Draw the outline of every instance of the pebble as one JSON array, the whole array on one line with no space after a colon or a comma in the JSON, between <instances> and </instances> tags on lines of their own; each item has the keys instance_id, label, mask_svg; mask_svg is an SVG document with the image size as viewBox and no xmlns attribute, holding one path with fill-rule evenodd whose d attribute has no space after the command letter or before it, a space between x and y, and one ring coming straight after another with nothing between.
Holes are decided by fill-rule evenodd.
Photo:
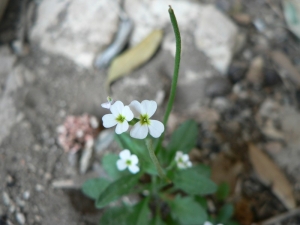
<instances>
[{"instance_id":1,"label":"pebble","mask_svg":"<svg viewBox=\"0 0 300 225\"><path fill-rule=\"evenodd\" d=\"M217 97L213 100L212 104L213 108L217 109L218 111L223 112L229 109L230 109L231 105L230 101L226 98L222 97Z\"/></svg>"},{"instance_id":2,"label":"pebble","mask_svg":"<svg viewBox=\"0 0 300 225\"><path fill-rule=\"evenodd\" d=\"M17 213L16 214L16 219L18 223L22 225L25 224L26 220L24 214L23 214L19 212Z\"/></svg>"},{"instance_id":3,"label":"pebble","mask_svg":"<svg viewBox=\"0 0 300 225\"><path fill-rule=\"evenodd\" d=\"M30 197L30 192L28 190L24 192L23 195L23 199L28 200Z\"/></svg>"},{"instance_id":4,"label":"pebble","mask_svg":"<svg viewBox=\"0 0 300 225\"><path fill-rule=\"evenodd\" d=\"M26 201L24 201L18 197L16 199L17 206L18 204L20 207L24 207L26 203L24 202Z\"/></svg>"},{"instance_id":5,"label":"pebble","mask_svg":"<svg viewBox=\"0 0 300 225\"><path fill-rule=\"evenodd\" d=\"M250 25L250 24L252 21L250 15L245 13L237 13L233 15L233 18L238 24L243 25Z\"/></svg>"},{"instance_id":6,"label":"pebble","mask_svg":"<svg viewBox=\"0 0 300 225\"><path fill-rule=\"evenodd\" d=\"M15 182L14 181L13 177L11 175L7 175L6 179L6 183L9 187L13 186Z\"/></svg>"},{"instance_id":7,"label":"pebble","mask_svg":"<svg viewBox=\"0 0 300 225\"><path fill-rule=\"evenodd\" d=\"M44 187L42 185L38 184L36 186L36 191L40 192L44 190Z\"/></svg>"},{"instance_id":8,"label":"pebble","mask_svg":"<svg viewBox=\"0 0 300 225\"><path fill-rule=\"evenodd\" d=\"M273 69L269 69L265 68L263 74L264 72L264 86L273 86L279 84L283 83L282 82L282 80L278 73Z\"/></svg>"},{"instance_id":9,"label":"pebble","mask_svg":"<svg viewBox=\"0 0 300 225\"><path fill-rule=\"evenodd\" d=\"M253 85L258 87L262 85L264 80L263 71L264 63L264 59L260 56L256 56L252 61L249 69L246 75L246 78L249 83Z\"/></svg>"},{"instance_id":10,"label":"pebble","mask_svg":"<svg viewBox=\"0 0 300 225\"><path fill-rule=\"evenodd\" d=\"M7 192L3 192L2 195L3 200L4 204L8 206L9 204L10 206L11 200Z\"/></svg>"},{"instance_id":11,"label":"pebble","mask_svg":"<svg viewBox=\"0 0 300 225\"><path fill-rule=\"evenodd\" d=\"M232 87L230 83L227 78L221 77L215 77L208 81L205 92L208 97L226 96L226 95L230 93Z\"/></svg>"},{"instance_id":12,"label":"pebble","mask_svg":"<svg viewBox=\"0 0 300 225\"><path fill-rule=\"evenodd\" d=\"M245 77L247 68L247 65L243 63L236 62L231 64L228 70L228 76L229 80L233 83L236 83L240 81Z\"/></svg>"}]
</instances>

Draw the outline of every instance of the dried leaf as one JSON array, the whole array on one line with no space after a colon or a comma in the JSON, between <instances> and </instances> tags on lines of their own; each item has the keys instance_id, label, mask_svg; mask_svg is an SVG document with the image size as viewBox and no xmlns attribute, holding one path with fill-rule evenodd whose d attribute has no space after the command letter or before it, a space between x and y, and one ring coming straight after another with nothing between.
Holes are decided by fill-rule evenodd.
<instances>
[{"instance_id":1,"label":"dried leaf","mask_svg":"<svg viewBox=\"0 0 300 225\"><path fill-rule=\"evenodd\" d=\"M262 182L266 184L271 184L273 193L277 196L286 207L286 208L291 209L295 208L296 204L293 194L293 189L290 183L286 177L283 173L273 161L262 151L252 144L249 144L249 156L255 171Z\"/></svg>"},{"instance_id":2,"label":"dried leaf","mask_svg":"<svg viewBox=\"0 0 300 225\"><path fill-rule=\"evenodd\" d=\"M288 76L289 75L291 80L299 87L300 87L300 74L296 68L292 63L290 59L289 59L287 55L280 51L273 51L271 54L272 59L276 65L278 65L283 69L288 72Z\"/></svg>"},{"instance_id":3,"label":"dried leaf","mask_svg":"<svg viewBox=\"0 0 300 225\"><path fill-rule=\"evenodd\" d=\"M298 0L284 0L283 3L284 15L288 26L291 31L299 38L300 38L300 1Z\"/></svg>"},{"instance_id":4,"label":"dried leaf","mask_svg":"<svg viewBox=\"0 0 300 225\"><path fill-rule=\"evenodd\" d=\"M106 83L106 87L109 91L109 87L112 82L128 74L135 69L140 66L151 58L156 51L160 44L162 40L163 34L162 30L155 30L150 34L140 43L134 47L130 49L114 59L109 69L108 77Z\"/></svg>"}]
</instances>

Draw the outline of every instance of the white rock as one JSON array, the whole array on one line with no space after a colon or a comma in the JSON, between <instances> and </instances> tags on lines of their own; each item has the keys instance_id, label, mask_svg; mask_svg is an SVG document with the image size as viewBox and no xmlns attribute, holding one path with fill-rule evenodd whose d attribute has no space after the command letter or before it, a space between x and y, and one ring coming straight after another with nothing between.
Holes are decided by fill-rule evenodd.
<instances>
[{"instance_id":1,"label":"white rock","mask_svg":"<svg viewBox=\"0 0 300 225\"><path fill-rule=\"evenodd\" d=\"M177 20L181 31L193 30L194 26L194 22L198 20L199 16L201 13L201 4L194 1L188 1L166 0L125 0L125 10L134 22L134 30L131 37L131 45L135 45L145 38L152 30L156 29L160 29L164 28L168 24L170 24L170 20L168 12L169 5L171 5L176 15Z\"/></svg>"},{"instance_id":2,"label":"white rock","mask_svg":"<svg viewBox=\"0 0 300 225\"><path fill-rule=\"evenodd\" d=\"M24 215L23 214L18 212L17 214L16 212L16 219L18 222L18 223L22 225L23 224L25 224L26 220Z\"/></svg>"},{"instance_id":3,"label":"white rock","mask_svg":"<svg viewBox=\"0 0 300 225\"><path fill-rule=\"evenodd\" d=\"M82 149L82 154L80 160L80 173L84 175L90 166L92 158L94 143L94 141L92 140L88 140L90 141L87 141L83 150Z\"/></svg>"},{"instance_id":4,"label":"white rock","mask_svg":"<svg viewBox=\"0 0 300 225\"><path fill-rule=\"evenodd\" d=\"M106 0L100 0L96 1L92 0L43 0L39 6L37 20L31 34L31 38L39 43L43 49L52 53L63 55L74 61L79 65L85 67L91 67L96 54L111 42L114 35L118 28L118 16L119 8L116 1Z\"/></svg>"},{"instance_id":5,"label":"white rock","mask_svg":"<svg viewBox=\"0 0 300 225\"><path fill-rule=\"evenodd\" d=\"M235 48L235 44L238 37L238 28L232 21L213 6L205 6L198 15L197 22L197 26L194 35L196 44L199 50L203 51L209 58L213 66L219 71L223 74L225 74L230 63Z\"/></svg>"}]
</instances>

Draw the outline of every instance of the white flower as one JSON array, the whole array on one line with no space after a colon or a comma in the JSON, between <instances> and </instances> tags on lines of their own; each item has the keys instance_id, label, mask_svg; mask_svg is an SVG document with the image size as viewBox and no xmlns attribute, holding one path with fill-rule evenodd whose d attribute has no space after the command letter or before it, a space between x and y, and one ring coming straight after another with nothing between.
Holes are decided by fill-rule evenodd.
<instances>
[{"instance_id":1,"label":"white flower","mask_svg":"<svg viewBox=\"0 0 300 225\"><path fill-rule=\"evenodd\" d=\"M189 159L189 155L187 154L183 154L183 152L179 151L176 152L175 160L177 164L177 167L180 169L184 169L192 166L192 164L190 160ZM208 223L207 225L209 225Z\"/></svg>"},{"instance_id":2,"label":"white flower","mask_svg":"<svg viewBox=\"0 0 300 225\"><path fill-rule=\"evenodd\" d=\"M120 159L116 162L117 167L119 171L125 170L128 166L129 171L134 174L138 173L140 169L139 168L137 164L138 164L138 158L137 156L133 154L131 155L130 151L127 149L124 150L119 153L119 155Z\"/></svg>"},{"instance_id":3,"label":"white flower","mask_svg":"<svg viewBox=\"0 0 300 225\"><path fill-rule=\"evenodd\" d=\"M113 103L114 102L112 98L108 96L107 98L107 102L106 103L102 103L101 105L103 108L110 109L110 108Z\"/></svg>"},{"instance_id":4,"label":"white flower","mask_svg":"<svg viewBox=\"0 0 300 225\"><path fill-rule=\"evenodd\" d=\"M129 106L133 113L135 118L139 119L140 121L135 124L132 129L130 133L131 137L139 139L145 139L148 134L148 129L150 134L150 135L156 138L160 137L160 136L164 130L164 125L160 121L154 120L150 120L150 118L155 112L157 108L157 103L154 101L145 100L140 103L135 100L131 102Z\"/></svg>"},{"instance_id":5,"label":"white flower","mask_svg":"<svg viewBox=\"0 0 300 225\"><path fill-rule=\"evenodd\" d=\"M207 221L202 225L213 225L211 222ZM222 224L216 224L219 225L224 225Z\"/></svg>"},{"instance_id":6,"label":"white flower","mask_svg":"<svg viewBox=\"0 0 300 225\"><path fill-rule=\"evenodd\" d=\"M213 225L211 222L207 221L202 225Z\"/></svg>"},{"instance_id":7,"label":"white flower","mask_svg":"<svg viewBox=\"0 0 300 225\"><path fill-rule=\"evenodd\" d=\"M131 121L133 118L133 114L129 107L124 105L121 101L116 101L110 108L110 110L112 114L107 114L102 117L103 122L103 126L107 128L113 127L113 126L117 125L115 131L118 134L120 134L128 130L129 126L128 122L126 121Z\"/></svg>"}]
</instances>

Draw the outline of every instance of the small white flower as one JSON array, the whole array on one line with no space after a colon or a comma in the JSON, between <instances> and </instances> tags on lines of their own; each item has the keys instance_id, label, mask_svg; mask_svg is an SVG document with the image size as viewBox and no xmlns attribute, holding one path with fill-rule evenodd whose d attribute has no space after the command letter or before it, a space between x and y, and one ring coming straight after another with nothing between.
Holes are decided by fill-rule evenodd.
<instances>
[{"instance_id":1,"label":"small white flower","mask_svg":"<svg viewBox=\"0 0 300 225\"><path fill-rule=\"evenodd\" d=\"M112 114L107 114L102 117L103 122L103 126L107 128L113 127L113 126L117 125L115 131L118 134L120 134L128 130L129 126L128 121L131 121L133 118L133 114L129 107L124 105L121 101L116 101L110 108L110 110Z\"/></svg>"},{"instance_id":2,"label":"small white flower","mask_svg":"<svg viewBox=\"0 0 300 225\"><path fill-rule=\"evenodd\" d=\"M126 169L127 168L128 168L130 172L134 174L138 173L140 169L139 168L137 164L138 164L138 158L137 156L133 154L131 155L130 151L127 149L124 150L119 153L119 155L120 159L116 162L117 168L121 171Z\"/></svg>"},{"instance_id":3,"label":"small white flower","mask_svg":"<svg viewBox=\"0 0 300 225\"><path fill-rule=\"evenodd\" d=\"M154 120L150 120L150 118L155 112L157 108L157 103L154 101L145 100L140 103L135 100L131 102L129 106L133 113L135 118L139 119L140 121L135 124L132 129L130 133L131 137L139 139L145 139L148 134L148 129L150 134L150 135L156 138L160 137L160 136L164 130L164 125L160 121Z\"/></svg>"},{"instance_id":4,"label":"small white flower","mask_svg":"<svg viewBox=\"0 0 300 225\"><path fill-rule=\"evenodd\" d=\"M202 225L213 225L211 222L207 221Z\"/></svg>"},{"instance_id":5,"label":"small white flower","mask_svg":"<svg viewBox=\"0 0 300 225\"><path fill-rule=\"evenodd\" d=\"M202 225L213 225L211 222L207 221ZM224 225L222 224L216 224L219 225Z\"/></svg>"},{"instance_id":6,"label":"small white flower","mask_svg":"<svg viewBox=\"0 0 300 225\"><path fill-rule=\"evenodd\" d=\"M183 152L179 151L176 152L175 160L177 164L177 167L180 169L185 169L192 166L192 164L190 160L189 159L189 155L187 154L183 154ZM209 225L208 223L207 225Z\"/></svg>"},{"instance_id":7,"label":"small white flower","mask_svg":"<svg viewBox=\"0 0 300 225\"><path fill-rule=\"evenodd\" d=\"M103 108L110 109L110 108L113 103L114 102L112 98L108 96L107 98L107 102L106 103L102 103L101 105Z\"/></svg>"}]
</instances>

